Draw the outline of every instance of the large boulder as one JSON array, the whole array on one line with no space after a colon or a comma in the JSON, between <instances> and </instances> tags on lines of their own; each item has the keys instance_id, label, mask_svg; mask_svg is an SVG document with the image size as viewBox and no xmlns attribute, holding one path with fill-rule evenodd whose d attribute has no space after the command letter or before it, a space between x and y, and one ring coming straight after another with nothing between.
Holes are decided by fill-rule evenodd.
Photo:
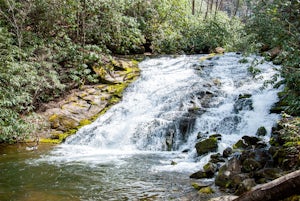
<instances>
[{"instance_id":1,"label":"large boulder","mask_svg":"<svg viewBox=\"0 0 300 201\"><path fill-rule=\"evenodd\" d=\"M231 188L235 182L234 181L233 179L235 175L237 175L241 173L241 167L242 169L241 162L238 158L239 157L233 157L225 164L220 168L218 173L215 179L215 184L218 186L225 188Z\"/></svg>"}]
</instances>

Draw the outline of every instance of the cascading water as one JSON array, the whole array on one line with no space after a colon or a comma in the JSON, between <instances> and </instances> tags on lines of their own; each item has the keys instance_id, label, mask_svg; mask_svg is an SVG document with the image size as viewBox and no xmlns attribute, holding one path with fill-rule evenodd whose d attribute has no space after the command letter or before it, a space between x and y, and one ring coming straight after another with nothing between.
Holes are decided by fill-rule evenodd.
<instances>
[{"instance_id":1,"label":"cascading water","mask_svg":"<svg viewBox=\"0 0 300 201\"><path fill-rule=\"evenodd\" d=\"M198 56L166 57L146 60L139 65L142 71L141 78L127 89L122 101L111 109L92 124L81 129L78 133L67 140L65 144L76 145L85 145L99 149L130 150L152 150L159 151L189 149L191 150L199 132L204 135L217 133L224 135L222 143L226 145L231 145L243 135L254 135L259 126L263 126L269 131L278 117L274 114L269 114L270 108L277 100L278 89L274 89L270 86L265 86L266 81L271 79L277 72L271 64L267 63L254 66L249 66L260 58L249 58L249 63L245 64L239 63L241 56L232 53L225 56L219 56L201 63ZM255 68L259 75L251 75L248 68ZM249 96L244 100L238 100L243 95Z\"/></svg>"},{"instance_id":2,"label":"cascading water","mask_svg":"<svg viewBox=\"0 0 300 201\"><path fill-rule=\"evenodd\" d=\"M270 108L277 100L277 94L281 89L274 89L271 84L265 85L268 81L273 79L278 72L272 64L266 62L258 63L263 58L253 57L247 57L248 63L238 62L244 58L234 53L228 53L221 56L216 56L210 60L200 61L201 55L166 57L148 59L140 63L141 75L139 79L126 89L122 101L111 108L93 123L80 129L78 133L68 138L64 144L57 147L48 155L43 156L39 161L55 164L81 165L91 167L93 172L103 178L100 183L94 176L87 177L93 182L97 182L105 186L104 190L97 189L89 195L85 195L83 199L94 200L90 197L101 194L103 199L132 200L144 199L155 200L159 197L169 198L188 187L181 187L175 186L181 181L187 181L189 174L202 168L208 157L197 158L194 146L199 137L204 138L212 134L222 134L222 140L219 144L219 152L234 143L244 135L254 135L259 127L264 126L269 134L279 115L269 113ZM171 165L171 161L175 161L177 165ZM117 194L112 198L111 192ZM176 171L176 176L171 172ZM80 177L85 173L80 173ZM87 169L83 168L83 172Z\"/></svg>"}]
</instances>

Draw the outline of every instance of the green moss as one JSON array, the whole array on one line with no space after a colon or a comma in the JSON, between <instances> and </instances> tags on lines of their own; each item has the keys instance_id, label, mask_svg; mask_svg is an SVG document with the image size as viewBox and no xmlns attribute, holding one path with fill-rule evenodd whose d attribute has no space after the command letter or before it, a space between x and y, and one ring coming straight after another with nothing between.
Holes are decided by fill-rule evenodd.
<instances>
[{"instance_id":1,"label":"green moss","mask_svg":"<svg viewBox=\"0 0 300 201\"><path fill-rule=\"evenodd\" d=\"M128 85L128 83L122 83L120 84L116 84L108 86L107 91L109 93L115 95L121 96L121 95L124 90Z\"/></svg>"},{"instance_id":2,"label":"green moss","mask_svg":"<svg viewBox=\"0 0 300 201\"><path fill-rule=\"evenodd\" d=\"M58 139L54 139L46 138L41 138L40 141L40 143L55 144L59 144L62 142Z\"/></svg>"},{"instance_id":3,"label":"green moss","mask_svg":"<svg viewBox=\"0 0 300 201\"><path fill-rule=\"evenodd\" d=\"M194 189L199 190L202 188L198 183L193 183L191 184Z\"/></svg>"},{"instance_id":4,"label":"green moss","mask_svg":"<svg viewBox=\"0 0 300 201\"><path fill-rule=\"evenodd\" d=\"M91 121L87 119L82 119L84 120L81 120L79 124L80 126L80 127L91 124L92 122Z\"/></svg>"},{"instance_id":5,"label":"green moss","mask_svg":"<svg viewBox=\"0 0 300 201\"><path fill-rule=\"evenodd\" d=\"M50 116L48 120L51 122L53 122L57 120L58 120L58 115L56 114L54 114Z\"/></svg>"},{"instance_id":6,"label":"green moss","mask_svg":"<svg viewBox=\"0 0 300 201\"><path fill-rule=\"evenodd\" d=\"M139 61L132 59L131 62L133 65L133 66L137 67L139 63Z\"/></svg>"},{"instance_id":7,"label":"green moss","mask_svg":"<svg viewBox=\"0 0 300 201\"><path fill-rule=\"evenodd\" d=\"M108 103L111 104L115 104L119 102L121 98L117 96L113 96L109 101Z\"/></svg>"},{"instance_id":8,"label":"green moss","mask_svg":"<svg viewBox=\"0 0 300 201\"><path fill-rule=\"evenodd\" d=\"M201 188L199 191L199 193L207 194L211 194L214 193L213 189L210 187L203 187L205 188Z\"/></svg>"}]
</instances>

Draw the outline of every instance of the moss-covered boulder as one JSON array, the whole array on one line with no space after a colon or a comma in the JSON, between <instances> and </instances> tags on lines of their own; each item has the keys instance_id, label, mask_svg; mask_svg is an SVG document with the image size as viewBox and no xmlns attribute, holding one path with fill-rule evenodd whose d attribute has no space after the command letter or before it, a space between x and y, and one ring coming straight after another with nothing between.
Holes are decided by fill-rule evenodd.
<instances>
[{"instance_id":1,"label":"moss-covered boulder","mask_svg":"<svg viewBox=\"0 0 300 201\"><path fill-rule=\"evenodd\" d=\"M210 138L204 140L196 143L195 147L198 155L199 156L207 153L216 151L218 148L218 139L214 137L210 137Z\"/></svg>"},{"instance_id":2,"label":"moss-covered boulder","mask_svg":"<svg viewBox=\"0 0 300 201\"><path fill-rule=\"evenodd\" d=\"M197 192L204 194L210 194L214 193L214 190L210 187L209 186L207 187L202 188Z\"/></svg>"},{"instance_id":3,"label":"moss-covered boulder","mask_svg":"<svg viewBox=\"0 0 300 201\"><path fill-rule=\"evenodd\" d=\"M263 127L259 127L256 133L257 136L264 136L268 133L267 132L266 128L262 126Z\"/></svg>"},{"instance_id":4,"label":"moss-covered boulder","mask_svg":"<svg viewBox=\"0 0 300 201\"><path fill-rule=\"evenodd\" d=\"M213 177L213 174L207 173L205 171L199 170L201 171L198 171L190 175L190 178L196 179L211 178Z\"/></svg>"},{"instance_id":5,"label":"moss-covered boulder","mask_svg":"<svg viewBox=\"0 0 300 201\"><path fill-rule=\"evenodd\" d=\"M54 114L49 117L49 121L52 129L60 130L61 131L66 131L75 128L79 125L79 122L75 119L71 118L73 117L62 115L64 114Z\"/></svg>"},{"instance_id":6,"label":"moss-covered boulder","mask_svg":"<svg viewBox=\"0 0 300 201\"><path fill-rule=\"evenodd\" d=\"M257 143L261 141L260 139L254 136L243 136L238 142L233 145L233 148L238 149L253 149L253 147L261 146L261 143Z\"/></svg>"}]
</instances>

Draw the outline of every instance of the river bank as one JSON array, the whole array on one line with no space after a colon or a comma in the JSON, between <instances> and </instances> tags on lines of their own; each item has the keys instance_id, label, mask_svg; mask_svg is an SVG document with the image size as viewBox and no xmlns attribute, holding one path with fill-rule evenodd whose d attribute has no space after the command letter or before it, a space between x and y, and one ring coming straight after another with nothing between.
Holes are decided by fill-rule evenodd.
<instances>
[{"instance_id":1,"label":"river bank","mask_svg":"<svg viewBox=\"0 0 300 201\"><path fill-rule=\"evenodd\" d=\"M120 101L122 97L123 90L139 76L138 62L134 60L123 58L114 58L103 66L94 67L93 69L99 76L101 80L101 83L93 85L84 85L77 89L74 89L70 91L63 97L42 105L35 114L35 121L31 123L35 124L35 128L26 141L31 146L36 146L40 143L51 143L58 144L64 141L69 136L75 133L80 128L91 123L97 119L97 117L103 114L113 105Z\"/></svg>"}]
</instances>

